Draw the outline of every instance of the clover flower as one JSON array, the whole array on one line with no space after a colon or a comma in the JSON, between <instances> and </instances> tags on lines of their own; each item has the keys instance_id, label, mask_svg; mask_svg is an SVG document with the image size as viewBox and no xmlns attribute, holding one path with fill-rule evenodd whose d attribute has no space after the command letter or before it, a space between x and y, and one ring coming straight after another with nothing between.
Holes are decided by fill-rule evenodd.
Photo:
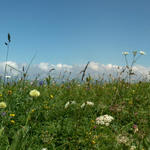
<instances>
[{"instance_id":1,"label":"clover flower","mask_svg":"<svg viewBox=\"0 0 150 150\"><path fill-rule=\"evenodd\" d=\"M6 108L7 106L5 102L0 102L0 108Z\"/></svg>"},{"instance_id":2,"label":"clover flower","mask_svg":"<svg viewBox=\"0 0 150 150\"><path fill-rule=\"evenodd\" d=\"M109 126L110 122L115 119L113 117L106 114L106 115L101 116L96 118L96 124L97 124L100 125L98 124Z\"/></svg>"},{"instance_id":3,"label":"clover flower","mask_svg":"<svg viewBox=\"0 0 150 150\"><path fill-rule=\"evenodd\" d=\"M85 107L85 103L84 102L81 106L81 108Z\"/></svg>"},{"instance_id":4,"label":"clover flower","mask_svg":"<svg viewBox=\"0 0 150 150\"><path fill-rule=\"evenodd\" d=\"M30 94L31 97L36 97L40 96L40 92L35 89L33 90L31 90L29 94Z\"/></svg>"}]
</instances>

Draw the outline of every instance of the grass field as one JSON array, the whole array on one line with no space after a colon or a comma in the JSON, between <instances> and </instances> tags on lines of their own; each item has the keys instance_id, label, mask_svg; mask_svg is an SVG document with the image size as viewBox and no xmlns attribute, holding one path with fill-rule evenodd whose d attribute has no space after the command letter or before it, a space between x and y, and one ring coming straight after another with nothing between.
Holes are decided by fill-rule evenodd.
<instances>
[{"instance_id":1,"label":"grass field","mask_svg":"<svg viewBox=\"0 0 150 150\"><path fill-rule=\"evenodd\" d=\"M140 82L133 84L118 80L108 83L102 83L97 80L94 84L89 80L81 84L73 80L58 85L50 80L48 83L45 78L44 82L39 82L35 80L33 83L22 80L9 84L1 85L0 94L0 147L1 150L40 150L44 149L51 150L116 150L134 150L132 149L146 150L150 149L150 82ZM35 92L31 90L36 89Z\"/></svg>"},{"instance_id":2,"label":"grass field","mask_svg":"<svg viewBox=\"0 0 150 150\"><path fill-rule=\"evenodd\" d=\"M82 82L78 82L77 80L69 80L61 84L58 84L49 76L42 81L35 80L32 82L26 79L27 72L31 63L19 81L8 82L9 75L6 79L0 81L0 150L150 150L150 82L141 81L134 83L130 82L133 75L135 75L133 71L133 66L140 57L146 54L142 51L140 51L138 56L137 51L133 51L132 55L133 59L130 66L127 58L128 52L122 53L125 57L126 65L120 74L127 73L127 81L120 78L108 80L107 82L100 80L94 80L89 76L84 80L85 71L88 66L89 62L83 71ZM8 42L4 44L7 46L6 64L5 67L4 78L7 74L7 66L10 38L10 34L8 34Z\"/></svg>"}]
</instances>

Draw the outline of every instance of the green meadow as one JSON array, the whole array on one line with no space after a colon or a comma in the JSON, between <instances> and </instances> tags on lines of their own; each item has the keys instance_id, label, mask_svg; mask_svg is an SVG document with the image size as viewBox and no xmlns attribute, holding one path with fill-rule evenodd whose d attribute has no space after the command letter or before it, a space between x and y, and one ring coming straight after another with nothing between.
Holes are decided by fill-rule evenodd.
<instances>
[{"instance_id":1,"label":"green meadow","mask_svg":"<svg viewBox=\"0 0 150 150\"><path fill-rule=\"evenodd\" d=\"M49 83L40 85L36 80L32 84L28 81L21 80L19 81L1 86L0 95L0 147L1 150L40 150L45 148L49 150L110 150L122 150L133 149L146 150L150 149L150 83L146 82L130 83L116 80L110 83L102 83L98 82L92 83L88 80L81 84L73 80L64 83L59 85L50 81ZM109 121L105 124L106 119L98 122L97 118L106 115L113 116L113 120ZM33 89L38 90L33 92ZM6 104L5 106L2 102Z\"/></svg>"},{"instance_id":2,"label":"green meadow","mask_svg":"<svg viewBox=\"0 0 150 150\"><path fill-rule=\"evenodd\" d=\"M0 82L0 150L150 150L150 82L140 81L134 82L136 83L131 82L131 77L135 75L132 68L137 60L137 52L133 51L133 62L129 66L127 58L128 52L124 52L126 64L125 69L119 74L126 72L127 74L127 80L119 78L108 80L110 81L94 80L91 76L85 77L87 65L83 71L82 82L79 82L74 79L66 81L63 83L59 84L50 76L47 77L40 82L36 79L32 82L26 79L26 74L19 80L11 82L1 79ZM6 61L7 63L10 38L9 34L8 41L5 45L8 47ZM7 73L7 66L5 69L5 76ZM139 54L144 55L143 50Z\"/></svg>"}]
</instances>

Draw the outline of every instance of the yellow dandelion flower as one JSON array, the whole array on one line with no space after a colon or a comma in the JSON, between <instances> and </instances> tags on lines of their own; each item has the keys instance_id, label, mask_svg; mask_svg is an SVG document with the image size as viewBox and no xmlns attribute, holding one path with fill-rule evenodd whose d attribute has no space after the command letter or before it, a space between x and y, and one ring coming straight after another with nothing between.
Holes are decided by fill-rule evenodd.
<instances>
[{"instance_id":1,"label":"yellow dandelion flower","mask_svg":"<svg viewBox=\"0 0 150 150\"><path fill-rule=\"evenodd\" d=\"M54 98L54 97L51 93L50 98Z\"/></svg>"},{"instance_id":2,"label":"yellow dandelion flower","mask_svg":"<svg viewBox=\"0 0 150 150\"><path fill-rule=\"evenodd\" d=\"M10 114L11 117L14 117L16 115L14 114Z\"/></svg>"},{"instance_id":3,"label":"yellow dandelion flower","mask_svg":"<svg viewBox=\"0 0 150 150\"><path fill-rule=\"evenodd\" d=\"M0 108L6 108L7 106L5 102L0 102Z\"/></svg>"},{"instance_id":4,"label":"yellow dandelion flower","mask_svg":"<svg viewBox=\"0 0 150 150\"><path fill-rule=\"evenodd\" d=\"M10 121L13 125L15 122L14 120L10 120Z\"/></svg>"}]
</instances>

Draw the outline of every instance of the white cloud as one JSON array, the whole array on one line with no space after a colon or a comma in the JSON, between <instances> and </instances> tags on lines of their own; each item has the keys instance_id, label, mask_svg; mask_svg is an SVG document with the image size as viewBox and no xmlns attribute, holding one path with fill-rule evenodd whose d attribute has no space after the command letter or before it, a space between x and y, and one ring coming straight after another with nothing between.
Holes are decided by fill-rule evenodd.
<instances>
[{"instance_id":1,"label":"white cloud","mask_svg":"<svg viewBox=\"0 0 150 150\"><path fill-rule=\"evenodd\" d=\"M100 70L99 69L99 63L91 62L90 61L89 68L90 68L96 71Z\"/></svg>"},{"instance_id":2,"label":"white cloud","mask_svg":"<svg viewBox=\"0 0 150 150\"><path fill-rule=\"evenodd\" d=\"M81 79L82 74L79 73L85 68L86 64L74 65L60 64L56 64L56 65L45 62L41 62L41 63L35 65L31 65L29 69L28 75L33 78L37 76L38 75L40 75L41 78L45 77L50 73L55 79L55 77L57 78L60 74L61 72L61 75L65 75L66 77L67 78L70 74L71 71L71 75L70 78L79 78ZM97 62L90 62L90 63L86 71L86 76L88 76L90 74L92 77L97 78L100 76L104 76L105 79L109 78L110 73L113 77L118 77L118 75L122 70L122 66L119 66L111 64L104 65ZM134 71L136 75L135 77L138 78L143 79L141 78L148 77L146 78L150 79L150 74L149 76L150 68L150 67L146 67L139 65L137 65L133 67L133 71ZM8 61L7 65L8 64L13 67L13 68L12 68L8 66L7 71L7 75L9 75L18 76L22 74L13 69L14 68L16 69L21 71L23 66L25 67L25 71L26 70L28 65L26 64L17 64L17 63L12 61ZM7 63L3 62L0 62L0 73L1 75L4 73L5 65ZM51 72L48 72L53 68L56 69ZM121 76L124 77L125 75L125 74Z\"/></svg>"},{"instance_id":3,"label":"white cloud","mask_svg":"<svg viewBox=\"0 0 150 150\"><path fill-rule=\"evenodd\" d=\"M38 65L39 69L40 69L44 71L49 71L50 67L49 69L49 64L47 63L42 62Z\"/></svg>"}]
</instances>

